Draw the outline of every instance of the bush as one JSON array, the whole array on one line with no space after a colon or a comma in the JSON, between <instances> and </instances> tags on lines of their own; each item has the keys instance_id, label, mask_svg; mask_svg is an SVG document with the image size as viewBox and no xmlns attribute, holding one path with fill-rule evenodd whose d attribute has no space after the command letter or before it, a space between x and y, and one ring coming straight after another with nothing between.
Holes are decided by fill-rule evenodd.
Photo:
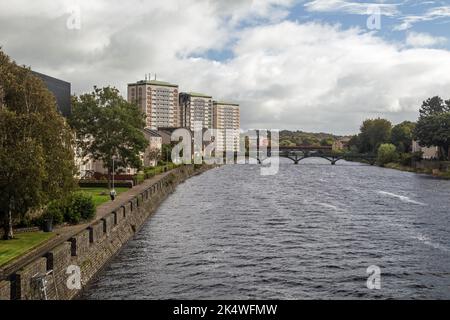
<instances>
[{"instance_id":1,"label":"bush","mask_svg":"<svg viewBox=\"0 0 450 320\"><path fill-rule=\"evenodd\" d=\"M145 179L145 172L144 174L142 173L138 173L140 174L136 174L133 178L134 185L138 185L143 183Z\"/></svg>"},{"instance_id":2,"label":"bush","mask_svg":"<svg viewBox=\"0 0 450 320\"><path fill-rule=\"evenodd\" d=\"M83 220L91 220L95 215L96 211L94 202L91 196L81 192L76 192L64 199L60 200L55 200L49 203L49 204L43 215L35 223L42 226L45 219L52 219L54 225L59 225L65 222L71 224L77 224Z\"/></svg>"},{"instance_id":3,"label":"bush","mask_svg":"<svg viewBox=\"0 0 450 320\"><path fill-rule=\"evenodd\" d=\"M399 159L400 164L404 166L410 166L412 165L413 155L409 153L401 153Z\"/></svg>"},{"instance_id":4,"label":"bush","mask_svg":"<svg viewBox=\"0 0 450 320\"><path fill-rule=\"evenodd\" d=\"M398 154L397 154L395 145L391 144L383 144L379 146L378 152L377 161L380 166L383 166L387 164L392 162L396 162L398 159Z\"/></svg>"},{"instance_id":5,"label":"bush","mask_svg":"<svg viewBox=\"0 0 450 320\"><path fill-rule=\"evenodd\" d=\"M55 200L51 202L50 202L47 208L42 216L41 222L43 223L43 221L47 219L51 219L53 221L53 225L59 225L63 223L64 221L64 205L62 201L60 200Z\"/></svg>"},{"instance_id":6,"label":"bush","mask_svg":"<svg viewBox=\"0 0 450 320\"><path fill-rule=\"evenodd\" d=\"M95 205L91 195L81 192L76 193L72 194L68 207L67 214L67 222L77 223L81 220L90 220L95 217L96 210L95 209Z\"/></svg>"},{"instance_id":7,"label":"bush","mask_svg":"<svg viewBox=\"0 0 450 320\"><path fill-rule=\"evenodd\" d=\"M81 220L81 215L79 212L75 211L69 206L65 208L64 217L65 222L69 223L70 224L78 224Z\"/></svg>"}]
</instances>

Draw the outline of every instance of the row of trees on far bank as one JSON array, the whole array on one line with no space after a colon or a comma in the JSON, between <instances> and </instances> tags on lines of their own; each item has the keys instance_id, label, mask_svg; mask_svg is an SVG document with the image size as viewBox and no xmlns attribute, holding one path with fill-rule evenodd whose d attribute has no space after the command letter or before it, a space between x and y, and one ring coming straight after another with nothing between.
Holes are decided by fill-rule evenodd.
<instances>
[{"instance_id":1,"label":"row of trees on far bank","mask_svg":"<svg viewBox=\"0 0 450 320\"><path fill-rule=\"evenodd\" d=\"M412 146L413 140L418 141L422 147L428 147L435 146L439 148L439 156L441 160L448 160L449 156L450 138L450 100L444 100L437 96L424 101L420 109L420 115L417 123L406 121L394 126L390 121L381 118L365 120L361 126L359 134L352 137L348 145L352 151L360 153L379 154L379 162L386 163L400 160L406 164L415 156L421 156L412 154Z\"/></svg>"}]
</instances>

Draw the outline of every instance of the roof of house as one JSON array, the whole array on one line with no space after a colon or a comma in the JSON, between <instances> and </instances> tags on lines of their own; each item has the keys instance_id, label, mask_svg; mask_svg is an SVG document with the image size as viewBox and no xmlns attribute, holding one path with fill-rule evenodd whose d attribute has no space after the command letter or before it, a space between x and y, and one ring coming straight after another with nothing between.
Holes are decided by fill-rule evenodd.
<instances>
[{"instance_id":1,"label":"roof of house","mask_svg":"<svg viewBox=\"0 0 450 320\"><path fill-rule=\"evenodd\" d=\"M148 128L144 128L144 132L150 135L150 136L157 137L161 137L161 135L155 130L150 129Z\"/></svg>"},{"instance_id":2,"label":"roof of house","mask_svg":"<svg viewBox=\"0 0 450 320\"><path fill-rule=\"evenodd\" d=\"M213 97L210 95L203 94L201 93L193 92L189 92L188 94L193 97L211 98Z\"/></svg>"},{"instance_id":3,"label":"roof of house","mask_svg":"<svg viewBox=\"0 0 450 320\"><path fill-rule=\"evenodd\" d=\"M214 104L225 105L235 106L239 106L239 104L233 103L222 101L213 101Z\"/></svg>"}]
</instances>

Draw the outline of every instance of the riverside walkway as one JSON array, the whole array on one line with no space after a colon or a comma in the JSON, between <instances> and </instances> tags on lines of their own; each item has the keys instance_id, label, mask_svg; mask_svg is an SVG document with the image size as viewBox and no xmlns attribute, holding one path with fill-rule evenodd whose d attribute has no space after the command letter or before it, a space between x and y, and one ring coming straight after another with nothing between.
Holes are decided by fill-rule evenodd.
<instances>
[{"instance_id":1,"label":"riverside walkway","mask_svg":"<svg viewBox=\"0 0 450 320\"><path fill-rule=\"evenodd\" d=\"M43 243L37 247L15 259L0 268L0 280L6 280L11 274L25 266L32 261L50 251L57 246L69 240L80 232L96 222L100 220L110 213L114 211L156 183L176 169L173 169L167 172L159 174L152 178L146 180L141 184L134 187L127 191L122 193L116 197L115 201L110 201L97 207L95 218L87 223L70 226L66 226L54 229L56 236Z\"/></svg>"}]
</instances>

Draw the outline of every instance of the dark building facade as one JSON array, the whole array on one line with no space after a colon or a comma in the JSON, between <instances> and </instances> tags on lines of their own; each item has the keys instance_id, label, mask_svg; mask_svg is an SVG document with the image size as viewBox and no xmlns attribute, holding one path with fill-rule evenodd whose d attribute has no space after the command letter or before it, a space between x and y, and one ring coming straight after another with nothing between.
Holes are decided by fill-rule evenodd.
<instances>
[{"instance_id":1,"label":"dark building facade","mask_svg":"<svg viewBox=\"0 0 450 320\"><path fill-rule=\"evenodd\" d=\"M52 92L56 99L57 105L60 112L64 117L70 116L71 112L71 84L68 82L51 77L50 76L33 71L34 74L44 81L49 91Z\"/></svg>"}]
</instances>

